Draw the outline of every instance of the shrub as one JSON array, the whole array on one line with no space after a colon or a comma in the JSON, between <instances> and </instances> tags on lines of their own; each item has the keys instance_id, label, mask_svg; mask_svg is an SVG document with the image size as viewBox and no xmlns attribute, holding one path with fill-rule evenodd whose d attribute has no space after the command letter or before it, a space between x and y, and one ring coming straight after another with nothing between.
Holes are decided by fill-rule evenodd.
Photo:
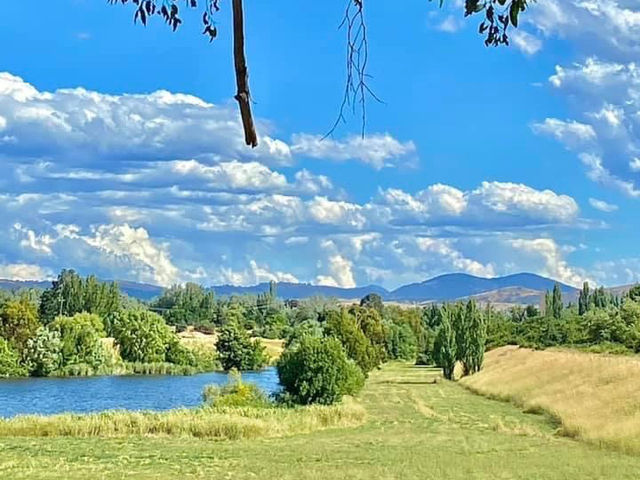
<instances>
[{"instance_id":1,"label":"shrub","mask_svg":"<svg viewBox=\"0 0 640 480\"><path fill-rule=\"evenodd\" d=\"M304 404L316 403L329 405L339 401L345 393L352 395L358 392L364 384L364 375L357 365L349 360L339 340L332 338L304 337L290 347L285 350L278 363L278 375L285 392L285 397L295 403Z\"/></svg>"},{"instance_id":2,"label":"shrub","mask_svg":"<svg viewBox=\"0 0 640 480\"><path fill-rule=\"evenodd\" d=\"M11 343L18 352L22 352L26 347L27 341L34 336L40 325L38 318L37 306L26 297L7 301L0 310L0 337L3 337Z\"/></svg>"},{"instance_id":3,"label":"shrub","mask_svg":"<svg viewBox=\"0 0 640 480\"><path fill-rule=\"evenodd\" d=\"M62 344L61 348L62 364L63 367L68 365L83 364L96 368L103 364L105 360L105 354L101 340L105 335L102 320L96 314L80 313L71 317L63 316L59 316L47 327L52 331L59 333Z\"/></svg>"},{"instance_id":4,"label":"shrub","mask_svg":"<svg viewBox=\"0 0 640 480\"><path fill-rule=\"evenodd\" d=\"M189 348L181 344L177 337L172 339L167 348L166 355L166 361L178 365L197 367L198 361L193 351Z\"/></svg>"},{"instance_id":5,"label":"shrub","mask_svg":"<svg viewBox=\"0 0 640 480\"><path fill-rule=\"evenodd\" d=\"M28 374L27 369L20 364L20 354L11 346L7 340L0 338L0 377L8 377L25 376Z\"/></svg>"},{"instance_id":6,"label":"shrub","mask_svg":"<svg viewBox=\"0 0 640 480\"><path fill-rule=\"evenodd\" d=\"M264 392L255 384L243 382L240 373L236 370L232 370L229 374L229 382L225 385L212 385L206 386L203 392L203 400L206 405L217 407L255 407L259 408L271 406L272 403Z\"/></svg>"},{"instance_id":7,"label":"shrub","mask_svg":"<svg viewBox=\"0 0 640 480\"><path fill-rule=\"evenodd\" d=\"M216 346L221 364L224 370L236 369L241 371L246 370L254 370L259 369L265 366L267 362L267 357L265 353L265 347L257 340L252 341L246 330L235 321L226 325L220 330Z\"/></svg>"},{"instance_id":8,"label":"shrub","mask_svg":"<svg viewBox=\"0 0 640 480\"><path fill-rule=\"evenodd\" d=\"M42 327L36 333L35 337L29 340L25 352L25 365L31 374L37 376L47 376L59 369L62 363L62 344L60 336L58 332Z\"/></svg>"},{"instance_id":9,"label":"shrub","mask_svg":"<svg viewBox=\"0 0 640 480\"><path fill-rule=\"evenodd\" d=\"M119 346L121 356L125 361L146 363L165 362L168 348L175 338L174 334L161 316L146 310L127 310L111 316L108 323L112 335Z\"/></svg>"}]
</instances>

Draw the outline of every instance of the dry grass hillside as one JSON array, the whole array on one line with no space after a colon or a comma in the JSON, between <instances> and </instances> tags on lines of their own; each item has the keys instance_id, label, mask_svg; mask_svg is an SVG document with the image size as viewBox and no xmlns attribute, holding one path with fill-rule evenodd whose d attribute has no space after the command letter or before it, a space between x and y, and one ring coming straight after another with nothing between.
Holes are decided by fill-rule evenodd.
<instances>
[{"instance_id":1,"label":"dry grass hillside","mask_svg":"<svg viewBox=\"0 0 640 480\"><path fill-rule=\"evenodd\" d=\"M474 392L494 398L511 401L521 406L527 411L543 411L549 413L560 423L560 433L600 445L612 447L627 452L640 453L640 358L602 355L558 350L537 351L515 347L503 347L487 353L484 369L479 374L463 379L461 383Z\"/></svg>"}]
</instances>

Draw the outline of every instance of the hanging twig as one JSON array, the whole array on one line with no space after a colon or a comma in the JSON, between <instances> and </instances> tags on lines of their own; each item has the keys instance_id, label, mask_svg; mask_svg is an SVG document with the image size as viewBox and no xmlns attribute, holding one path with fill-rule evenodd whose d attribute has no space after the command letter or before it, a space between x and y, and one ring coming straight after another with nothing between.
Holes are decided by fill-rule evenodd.
<instances>
[{"instance_id":1,"label":"hanging twig","mask_svg":"<svg viewBox=\"0 0 640 480\"><path fill-rule=\"evenodd\" d=\"M246 144L254 148L258 145L258 140L252 115L250 103L251 99L249 87L248 70L246 63L244 43L244 28L243 7L242 0L233 0L233 22L234 44L234 57L237 91L235 98L239 104L244 131Z\"/></svg>"}]
</instances>

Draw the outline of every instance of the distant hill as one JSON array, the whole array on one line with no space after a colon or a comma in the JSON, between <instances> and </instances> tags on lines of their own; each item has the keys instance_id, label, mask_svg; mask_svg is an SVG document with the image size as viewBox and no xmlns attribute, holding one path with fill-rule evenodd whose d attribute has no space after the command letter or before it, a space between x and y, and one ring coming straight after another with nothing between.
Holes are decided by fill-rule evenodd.
<instances>
[{"instance_id":1,"label":"distant hill","mask_svg":"<svg viewBox=\"0 0 640 480\"><path fill-rule=\"evenodd\" d=\"M285 299L303 299L315 296L333 297L344 300L357 300L370 293L375 293L381 296L384 300L402 303L421 303L451 301L473 297L481 303L507 304L531 304L538 305L545 291L553 289L556 280L529 273L521 273L502 277L484 278L466 274L455 273L443 275L421 282L402 286L392 291L376 285L351 288L344 288L298 283L283 282L277 285L278 297ZM119 281L122 290L129 296L143 300L149 300L160 295L164 289L159 286L127 281ZM211 287L217 295L224 296L262 293L269 289L268 282L252 286L241 286L223 285ZM51 285L48 281L23 281L0 280L0 289L9 290L17 290L23 288L36 288L45 289ZM578 289L560 283L565 300L575 302L578 295ZM620 295L629 290L630 286L608 288L612 293Z\"/></svg>"},{"instance_id":2,"label":"distant hill","mask_svg":"<svg viewBox=\"0 0 640 480\"><path fill-rule=\"evenodd\" d=\"M472 275L456 273L443 275L420 283L410 284L399 288L391 292L389 298L390 300L419 302L424 301L444 301L469 297L489 292L505 289L520 288L528 290L527 296L531 296L531 291L538 291L541 295L547 290L551 290L557 281L530 273L523 273L501 277L489 278L477 277ZM577 290L573 287L559 283L564 294L573 294ZM529 303L518 301L512 303Z\"/></svg>"},{"instance_id":3,"label":"distant hill","mask_svg":"<svg viewBox=\"0 0 640 480\"><path fill-rule=\"evenodd\" d=\"M302 299L317 296L334 297L344 299L359 299L370 293L376 293L386 299L390 293L384 288L379 286L373 285L363 287L347 288L314 285L303 283L291 283L283 282L277 284L277 292L279 297L287 299ZM247 287L226 285L212 287L216 294L222 296L263 293L269 289L269 283L261 283L261 284Z\"/></svg>"}]
</instances>

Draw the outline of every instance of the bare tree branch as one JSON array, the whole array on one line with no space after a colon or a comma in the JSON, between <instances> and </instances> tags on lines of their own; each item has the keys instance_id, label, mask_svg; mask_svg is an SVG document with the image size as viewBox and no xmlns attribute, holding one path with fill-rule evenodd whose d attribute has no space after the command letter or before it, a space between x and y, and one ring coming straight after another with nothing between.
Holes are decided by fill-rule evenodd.
<instances>
[{"instance_id":1,"label":"bare tree branch","mask_svg":"<svg viewBox=\"0 0 640 480\"><path fill-rule=\"evenodd\" d=\"M244 26L243 5L242 0L233 0L233 17L234 51L234 57L237 91L235 98L239 104L244 131L246 144L254 148L258 145L258 140L252 115L250 103L251 99L249 87L248 70L245 57L244 36Z\"/></svg>"}]
</instances>

